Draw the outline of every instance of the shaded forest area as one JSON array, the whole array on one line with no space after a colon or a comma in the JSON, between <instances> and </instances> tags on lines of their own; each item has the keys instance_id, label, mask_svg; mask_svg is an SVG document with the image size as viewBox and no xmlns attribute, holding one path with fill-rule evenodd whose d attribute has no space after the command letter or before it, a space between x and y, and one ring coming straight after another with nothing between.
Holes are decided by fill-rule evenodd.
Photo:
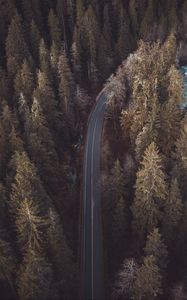
<instances>
[{"instance_id":1,"label":"shaded forest area","mask_svg":"<svg viewBox=\"0 0 187 300\"><path fill-rule=\"evenodd\" d=\"M172 32L164 43L148 43L141 41L137 51L129 56L119 69L115 78L110 79L106 87L111 94L108 106L104 129L102 182L103 190L104 231L106 278L108 289L107 299L111 298L116 300L163 299L187 299L187 280L186 276L187 264L186 256L187 246L187 191L186 187L187 165L187 113L181 109L181 105L184 101L183 78L176 59L177 49L176 37Z\"/></svg>"},{"instance_id":2,"label":"shaded forest area","mask_svg":"<svg viewBox=\"0 0 187 300\"><path fill-rule=\"evenodd\" d=\"M95 95L105 81L122 61L137 47L139 39L150 41L160 39L163 43L171 29L176 30L177 39L186 41L187 1L142 1L132 0L128 1L114 0L109 1L93 0L32 0L28 1L0 0L1 17L0 22L0 195L0 293L2 299L76 299L79 291L79 250L80 179L82 159L82 144L84 139L88 115L93 104ZM166 196L169 187L165 187L164 182L166 174L161 171L162 167L160 155L156 144L151 144L144 156L146 169L146 155L156 156L156 166L161 177L158 184L163 184L162 196L156 194L156 198L166 198L175 205L175 201ZM174 188L176 193L182 193L179 202L179 215L175 224L178 224L183 200L185 196L184 187L177 187L184 182L174 175L170 190ZM140 135L144 122L137 126L136 119L133 126L138 128L131 141L126 130L129 144L125 150L135 146L136 134L142 139L149 134L150 127L145 127L144 135ZM137 153L136 169L148 142L143 141ZM178 141L178 162L185 173L181 153L185 149ZM186 131L178 128L182 126L181 122L174 132L166 127L174 140L176 131L181 133L181 140ZM145 257L145 265L156 264L153 257ZM168 64L159 72L158 77L168 74ZM120 157L112 172L121 172ZM172 169L172 161L164 161L167 167L167 176ZM148 56L154 51L154 60L158 60L153 48L144 49ZM143 97L137 87L134 91L134 99ZM151 231L157 224L157 210L156 206L154 226L150 225ZM164 90L167 99L168 80L166 80ZM141 73L141 66L137 64L134 71ZM145 235L147 228L144 223L141 234ZM159 239L161 234L156 230L152 233ZM134 205L133 214L139 201L139 195ZM170 150L163 144L163 154ZM118 268L110 265L111 273ZM137 101L141 110L142 99ZM116 196L121 194L119 185ZM154 111L156 121L158 107ZM144 71L150 72L147 64ZM114 150L113 156L118 156ZM146 255L151 253L147 249ZM159 272L157 265L155 272ZM146 113L153 109L149 108ZM131 114L130 109L127 114Z\"/></svg>"}]
</instances>

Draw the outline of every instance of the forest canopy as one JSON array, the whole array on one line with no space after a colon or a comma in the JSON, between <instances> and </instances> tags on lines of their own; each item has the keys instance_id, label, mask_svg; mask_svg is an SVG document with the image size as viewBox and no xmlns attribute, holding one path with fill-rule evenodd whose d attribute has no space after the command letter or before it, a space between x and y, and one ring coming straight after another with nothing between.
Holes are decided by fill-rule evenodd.
<instances>
[{"instance_id":1,"label":"forest canopy","mask_svg":"<svg viewBox=\"0 0 187 300\"><path fill-rule=\"evenodd\" d=\"M187 153L187 116L180 106L183 100L183 81L178 64L187 62L187 0L130 0L126 1L118 0L0 0L0 213L0 294L3 299L39 300L46 299L78 299L80 287L79 277L81 189L83 153L88 118L98 93L106 81L106 90L114 93L107 106L102 145L103 156L102 209L106 274L107 299L187 299L186 283L187 217L186 161Z\"/></svg>"}]
</instances>

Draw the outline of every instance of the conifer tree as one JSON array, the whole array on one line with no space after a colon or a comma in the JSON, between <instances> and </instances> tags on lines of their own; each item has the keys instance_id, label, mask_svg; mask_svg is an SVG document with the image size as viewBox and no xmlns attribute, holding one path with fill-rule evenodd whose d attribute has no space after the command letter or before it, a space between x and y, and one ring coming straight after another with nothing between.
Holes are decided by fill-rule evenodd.
<instances>
[{"instance_id":1,"label":"conifer tree","mask_svg":"<svg viewBox=\"0 0 187 300\"><path fill-rule=\"evenodd\" d=\"M1 226L0 233L0 281L2 282L8 283L12 290L13 289L14 289L13 283L14 281L14 277L16 273L17 264L17 260L13 249L12 248L10 241L7 238L7 232L4 231Z\"/></svg>"},{"instance_id":2,"label":"conifer tree","mask_svg":"<svg viewBox=\"0 0 187 300\"><path fill-rule=\"evenodd\" d=\"M38 252L31 250L26 253L18 274L17 285L18 283L18 294L20 299L23 300L35 299L36 300L50 300L51 298L55 299L55 294L53 288L53 274L52 267L47 260L44 255Z\"/></svg>"},{"instance_id":3,"label":"conifer tree","mask_svg":"<svg viewBox=\"0 0 187 300\"><path fill-rule=\"evenodd\" d=\"M31 49L32 54L36 62L36 64L39 64L39 47L41 39L41 34L35 22L34 21L33 19L30 24L30 29L29 33Z\"/></svg>"},{"instance_id":4,"label":"conifer tree","mask_svg":"<svg viewBox=\"0 0 187 300\"><path fill-rule=\"evenodd\" d=\"M162 52L164 64L166 70L168 70L176 61L177 43L176 39L175 32L172 31L168 37L167 38L165 42L162 47Z\"/></svg>"},{"instance_id":5,"label":"conifer tree","mask_svg":"<svg viewBox=\"0 0 187 300\"><path fill-rule=\"evenodd\" d=\"M46 217L42 216L42 212L37 203L34 203L33 200L24 199L20 204L18 209L17 210L16 223L15 221L17 234L19 244L23 252L28 250L29 249L40 251L43 246L44 246L45 234L46 229L48 225Z\"/></svg>"},{"instance_id":6,"label":"conifer tree","mask_svg":"<svg viewBox=\"0 0 187 300\"><path fill-rule=\"evenodd\" d=\"M59 215L57 213L54 208L50 208L48 216L49 220L49 224L48 233L50 252L54 262L56 278L60 287L61 294L64 299L71 299L76 296L73 291L76 287L76 271L74 263L72 257L72 252L67 242Z\"/></svg>"},{"instance_id":7,"label":"conifer tree","mask_svg":"<svg viewBox=\"0 0 187 300\"><path fill-rule=\"evenodd\" d=\"M112 69L113 69L114 59L113 51L111 45L103 31L103 32L104 33L100 34L99 45L97 61L98 70L101 72L99 73L100 77L104 79L108 78L111 73Z\"/></svg>"},{"instance_id":8,"label":"conifer tree","mask_svg":"<svg viewBox=\"0 0 187 300\"><path fill-rule=\"evenodd\" d=\"M186 184L185 184L187 176L187 117L185 114L185 116L181 123L181 127L179 136L175 143L175 147L174 156L175 160L173 166L173 172L174 176L178 179L178 183L180 184L181 189L183 192L184 197L186 197L187 193Z\"/></svg>"},{"instance_id":9,"label":"conifer tree","mask_svg":"<svg viewBox=\"0 0 187 300\"><path fill-rule=\"evenodd\" d=\"M137 6L137 0L130 0L129 5L129 12L131 23L133 34L137 35L138 31L138 25L139 27L138 21Z\"/></svg>"},{"instance_id":10,"label":"conifer tree","mask_svg":"<svg viewBox=\"0 0 187 300\"><path fill-rule=\"evenodd\" d=\"M120 10L120 14L119 19L120 19L119 24L119 30L117 43L116 48L117 53L119 58L119 62L121 62L127 57L130 52L132 45L131 46L131 41L130 26L128 16L126 11L125 10L121 8Z\"/></svg>"},{"instance_id":11,"label":"conifer tree","mask_svg":"<svg viewBox=\"0 0 187 300\"><path fill-rule=\"evenodd\" d=\"M79 30L81 30L83 22L83 18L85 9L84 4L84 0L77 0L76 3L76 23Z\"/></svg>"},{"instance_id":12,"label":"conifer tree","mask_svg":"<svg viewBox=\"0 0 187 300\"><path fill-rule=\"evenodd\" d=\"M27 60L24 60L20 72L18 72L16 77L15 80L14 89L15 87L15 94L19 99L21 92L24 96L25 100L26 100L28 105L32 104L31 103L31 99L34 88L35 78L34 80L34 75Z\"/></svg>"},{"instance_id":13,"label":"conifer tree","mask_svg":"<svg viewBox=\"0 0 187 300\"><path fill-rule=\"evenodd\" d=\"M56 184L57 177L58 171L58 156L56 152L54 141L51 133L47 126L47 122L42 110L41 106L38 100L34 94L33 101L31 111L31 131L28 137L29 148L29 152L31 156L38 168L40 176L45 182L47 188L51 183L51 185Z\"/></svg>"},{"instance_id":14,"label":"conifer tree","mask_svg":"<svg viewBox=\"0 0 187 300\"><path fill-rule=\"evenodd\" d=\"M4 100L2 99L7 99L8 101L9 97L9 83L8 76L6 70L5 70L0 67L0 98L2 102Z\"/></svg>"},{"instance_id":15,"label":"conifer tree","mask_svg":"<svg viewBox=\"0 0 187 300\"><path fill-rule=\"evenodd\" d=\"M114 196L116 200L121 199L119 198L123 197L124 189L124 177L122 168L119 160L116 160L112 169L111 172L110 186Z\"/></svg>"},{"instance_id":16,"label":"conifer tree","mask_svg":"<svg viewBox=\"0 0 187 300\"><path fill-rule=\"evenodd\" d=\"M67 22L65 15L66 17L67 11L66 4L66 0L57 0L56 7L56 11L60 24L60 28L62 29L64 45L65 52L67 53L68 49L68 45L67 32L67 24L66 20Z\"/></svg>"},{"instance_id":17,"label":"conifer tree","mask_svg":"<svg viewBox=\"0 0 187 300\"><path fill-rule=\"evenodd\" d=\"M139 162L142 158L142 156L145 150L151 143L152 142L158 143L159 134L161 126L160 123L160 106L156 98L152 100L154 102L152 110L148 115L148 119L146 123L141 130L138 135L135 142L136 147L135 150L136 154L136 158Z\"/></svg>"},{"instance_id":18,"label":"conifer tree","mask_svg":"<svg viewBox=\"0 0 187 300\"><path fill-rule=\"evenodd\" d=\"M113 295L112 299L118 299L125 298L123 299L129 298L127 299L132 299L136 277L138 266L137 262L132 258L130 258L125 260L121 269L117 274L115 284L113 290Z\"/></svg>"},{"instance_id":19,"label":"conifer tree","mask_svg":"<svg viewBox=\"0 0 187 300\"><path fill-rule=\"evenodd\" d=\"M177 230L178 226L183 214L183 205L181 197L181 195L177 179L173 178L170 185L168 198L167 196L164 207L163 230L164 236L166 241L171 245L171 242L176 238Z\"/></svg>"},{"instance_id":20,"label":"conifer tree","mask_svg":"<svg viewBox=\"0 0 187 300\"><path fill-rule=\"evenodd\" d=\"M185 284L184 282L179 282L173 286L171 290L171 299L174 300L186 300L187 296L187 294Z\"/></svg>"},{"instance_id":21,"label":"conifer tree","mask_svg":"<svg viewBox=\"0 0 187 300\"><path fill-rule=\"evenodd\" d=\"M21 66L23 62L23 59L28 57L29 54L27 45L25 41L24 35L24 31L22 25L20 16L17 13L14 18L13 18L9 27L8 34L6 41L6 46L7 66L9 76L14 76L17 72Z\"/></svg>"},{"instance_id":22,"label":"conifer tree","mask_svg":"<svg viewBox=\"0 0 187 300\"><path fill-rule=\"evenodd\" d=\"M182 79L178 71L175 67L176 66L172 66L169 71L168 74L168 101L162 105L161 114L161 126L162 130L160 132L160 144L162 148L163 153L167 156L170 156L167 154L170 154L173 149L174 144L180 133L180 129L181 113L179 107L183 98L183 96Z\"/></svg>"},{"instance_id":23,"label":"conifer tree","mask_svg":"<svg viewBox=\"0 0 187 300\"><path fill-rule=\"evenodd\" d=\"M171 97L172 102L176 104L174 105L180 105L183 100L183 79L181 74L178 69L177 69L175 65L172 65L170 68L167 76L169 81L168 88L169 100Z\"/></svg>"},{"instance_id":24,"label":"conifer tree","mask_svg":"<svg viewBox=\"0 0 187 300\"><path fill-rule=\"evenodd\" d=\"M26 101L25 97L22 92L19 96L18 101L18 115L21 127L22 125L25 131L24 133L25 137L29 135L30 133L30 119L31 117L29 107L27 102Z\"/></svg>"},{"instance_id":25,"label":"conifer tree","mask_svg":"<svg viewBox=\"0 0 187 300\"><path fill-rule=\"evenodd\" d=\"M128 215L126 199L125 199L122 197L116 201L116 205L113 217L112 228L112 242L115 249L118 249L118 259L120 260L124 255L124 245L127 237L128 229Z\"/></svg>"},{"instance_id":26,"label":"conifer tree","mask_svg":"<svg viewBox=\"0 0 187 300\"><path fill-rule=\"evenodd\" d=\"M186 12L187 14L187 0L185 0L181 8L181 11L180 12L182 16L182 26L183 24L182 29L182 34L184 34L186 38L186 34L187 34L185 30L187 23Z\"/></svg>"},{"instance_id":27,"label":"conifer tree","mask_svg":"<svg viewBox=\"0 0 187 300\"><path fill-rule=\"evenodd\" d=\"M73 68L75 75L76 81L79 82L81 81L82 77L82 63L81 59L82 61L81 53L82 55L81 46L82 48L81 41L81 35L79 30L78 27L76 27L74 28L73 43L71 49L71 54L72 58Z\"/></svg>"},{"instance_id":28,"label":"conifer tree","mask_svg":"<svg viewBox=\"0 0 187 300\"><path fill-rule=\"evenodd\" d=\"M6 191L5 187L2 182L1 184L0 182L0 229L1 227L1 226L5 226L8 215L7 217L7 206L8 206Z\"/></svg>"},{"instance_id":29,"label":"conifer tree","mask_svg":"<svg viewBox=\"0 0 187 300\"><path fill-rule=\"evenodd\" d=\"M44 39L41 39L39 49L39 62L40 70L45 73L48 78L51 79L52 79L52 73L50 59L50 53L45 43Z\"/></svg>"},{"instance_id":30,"label":"conifer tree","mask_svg":"<svg viewBox=\"0 0 187 300\"><path fill-rule=\"evenodd\" d=\"M156 260L154 256L150 255L150 256L145 257L142 266L138 269L135 282L134 291L134 300L153 299L158 299L159 296L162 295L162 278L159 267L156 264Z\"/></svg>"},{"instance_id":31,"label":"conifer tree","mask_svg":"<svg viewBox=\"0 0 187 300\"><path fill-rule=\"evenodd\" d=\"M6 171L7 165L9 161L12 154L11 150L10 137L13 126L17 128L18 124L18 121L15 115L10 109L6 101L3 101L2 110L0 118L0 122L1 140L1 148L2 152L1 161L1 168L2 166L1 172L2 180L6 175Z\"/></svg>"},{"instance_id":32,"label":"conifer tree","mask_svg":"<svg viewBox=\"0 0 187 300\"><path fill-rule=\"evenodd\" d=\"M150 255L154 256L156 261L155 261L157 265L161 270L165 270L167 266L168 260L168 252L161 235L158 228L156 228L148 235L145 248L144 249L145 254L146 256L150 256Z\"/></svg>"},{"instance_id":33,"label":"conifer tree","mask_svg":"<svg viewBox=\"0 0 187 300\"><path fill-rule=\"evenodd\" d=\"M76 7L75 1L71 0L67 1L68 0L65 0L66 10L66 12L68 24L69 25L68 28L70 31L72 35L75 24L75 17L74 19L75 11L75 5Z\"/></svg>"},{"instance_id":34,"label":"conifer tree","mask_svg":"<svg viewBox=\"0 0 187 300\"><path fill-rule=\"evenodd\" d=\"M152 231L154 227L156 227L162 218L162 211L167 194L166 176L164 172L163 167L162 160L157 147L154 143L151 143L146 150L144 154L140 169L137 174L135 189L135 197L134 202L132 206L133 220L133 225L134 233L140 238L139 243L143 243L146 233Z\"/></svg>"},{"instance_id":35,"label":"conifer tree","mask_svg":"<svg viewBox=\"0 0 187 300\"><path fill-rule=\"evenodd\" d=\"M169 13L168 20L168 27L172 29L173 30L177 31L178 29L179 21L177 13L177 1L173 1L172 3L169 3L168 8Z\"/></svg>"},{"instance_id":36,"label":"conifer tree","mask_svg":"<svg viewBox=\"0 0 187 300\"><path fill-rule=\"evenodd\" d=\"M157 35L160 40L163 41L166 39L167 31L168 27L167 20L165 17L165 13L163 10L159 13L161 14L159 20L158 28L157 31Z\"/></svg>"},{"instance_id":37,"label":"conifer tree","mask_svg":"<svg viewBox=\"0 0 187 300\"><path fill-rule=\"evenodd\" d=\"M4 44L7 34L9 24L10 24L12 19L14 16L16 12L16 5L15 0L9 0L5 1L1 0L0 2L1 8L0 28L1 28L0 35L0 39L3 44Z\"/></svg>"},{"instance_id":38,"label":"conifer tree","mask_svg":"<svg viewBox=\"0 0 187 300\"><path fill-rule=\"evenodd\" d=\"M50 50L50 57L51 69L52 73L53 85L55 89L56 92L58 89L58 69L57 65L58 67L59 56L61 51L55 42L52 42L52 44Z\"/></svg>"},{"instance_id":39,"label":"conifer tree","mask_svg":"<svg viewBox=\"0 0 187 300\"><path fill-rule=\"evenodd\" d=\"M41 2L36 0L32 0L28 2L26 2L23 0L22 1L22 8L24 19L27 20L27 21L29 25L32 21L33 20L41 32L44 31L43 17L42 17Z\"/></svg>"},{"instance_id":40,"label":"conifer tree","mask_svg":"<svg viewBox=\"0 0 187 300\"><path fill-rule=\"evenodd\" d=\"M120 119L120 123L122 131L124 141L127 141L127 145L129 146L130 149L130 142L131 144L130 137L130 132L133 121L134 111L128 110L122 110Z\"/></svg>"},{"instance_id":41,"label":"conifer tree","mask_svg":"<svg viewBox=\"0 0 187 300\"><path fill-rule=\"evenodd\" d=\"M150 0L148 3L144 18L141 24L140 33L141 37L145 40L149 41L151 40L155 40L156 36L155 28L156 18L156 4L155 0Z\"/></svg>"},{"instance_id":42,"label":"conifer tree","mask_svg":"<svg viewBox=\"0 0 187 300\"><path fill-rule=\"evenodd\" d=\"M5 174L7 160L8 158L7 154L8 146L7 148L8 144L8 143L6 134L4 130L4 126L3 125L1 121L0 124L0 176L1 180L4 178Z\"/></svg>"},{"instance_id":43,"label":"conifer tree","mask_svg":"<svg viewBox=\"0 0 187 300\"><path fill-rule=\"evenodd\" d=\"M60 26L58 18L54 12L54 11L52 8L49 13L48 20L48 24L50 36L51 46L53 42L54 42L56 46L60 49L62 44L62 38L61 33Z\"/></svg>"},{"instance_id":44,"label":"conifer tree","mask_svg":"<svg viewBox=\"0 0 187 300\"><path fill-rule=\"evenodd\" d=\"M84 29L84 35L83 37L88 57L87 65L88 79L91 81L96 82L97 80L97 46L99 38L99 30L96 16L93 8L91 4L90 4L87 10L84 15L84 19L83 23Z\"/></svg>"},{"instance_id":45,"label":"conifer tree","mask_svg":"<svg viewBox=\"0 0 187 300\"><path fill-rule=\"evenodd\" d=\"M59 90L60 104L61 110L64 116L64 120L66 125L71 128L74 123L74 117L75 101L74 103L75 97L75 84L74 80L73 75L70 68L67 57L64 51L63 51L59 58L58 66L59 80L60 80L59 85Z\"/></svg>"},{"instance_id":46,"label":"conifer tree","mask_svg":"<svg viewBox=\"0 0 187 300\"><path fill-rule=\"evenodd\" d=\"M8 136L10 134L12 127L15 123L16 122L11 109L10 108L7 102L5 101L4 100L3 104L1 116L1 122L6 136Z\"/></svg>"},{"instance_id":47,"label":"conifer tree","mask_svg":"<svg viewBox=\"0 0 187 300\"><path fill-rule=\"evenodd\" d=\"M44 72L38 71L38 76L37 87L34 92L34 96L38 101L42 109L50 129L58 129L60 126L60 118L57 106L57 101L54 92L52 84Z\"/></svg>"},{"instance_id":48,"label":"conifer tree","mask_svg":"<svg viewBox=\"0 0 187 300\"><path fill-rule=\"evenodd\" d=\"M110 16L110 4L108 3L107 2L104 6L103 16L104 20L103 31L103 36L104 36L106 40L106 44L108 45L109 49L112 49L113 40L112 37L112 24Z\"/></svg>"},{"instance_id":49,"label":"conifer tree","mask_svg":"<svg viewBox=\"0 0 187 300\"><path fill-rule=\"evenodd\" d=\"M15 216L17 209L20 208L21 203L26 199L28 199L34 203L39 206L44 214L48 207L51 202L51 200L47 194L43 187L35 166L29 159L25 152L16 152L12 158L11 163L11 168L13 179L12 177L11 196L10 194L11 202L10 204L12 209L11 211Z\"/></svg>"},{"instance_id":50,"label":"conifer tree","mask_svg":"<svg viewBox=\"0 0 187 300\"><path fill-rule=\"evenodd\" d=\"M8 137L9 138L10 156L11 157L13 156L16 151L21 152L25 151L24 150L24 143L19 132L15 127L16 126L12 126L11 132L10 133Z\"/></svg>"}]
</instances>

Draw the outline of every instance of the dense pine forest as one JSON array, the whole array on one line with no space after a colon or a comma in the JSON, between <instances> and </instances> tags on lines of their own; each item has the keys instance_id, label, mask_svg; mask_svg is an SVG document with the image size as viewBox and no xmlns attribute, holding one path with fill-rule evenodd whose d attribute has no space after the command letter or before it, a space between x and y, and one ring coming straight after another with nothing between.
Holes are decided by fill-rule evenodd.
<instances>
[{"instance_id":1,"label":"dense pine forest","mask_svg":"<svg viewBox=\"0 0 187 300\"><path fill-rule=\"evenodd\" d=\"M80 292L80 265L81 193L83 154L88 118L97 96L104 86L110 95L105 119L102 146L102 205L106 299L143 300L161 299L186 300L187 296L187 254L187 117L181 107L183 100L183 80L179 68L179 63L187 63L187 0L29 0L0 0L0 215L0 299L25 300L78 299Z\"/></svg>"}]
</instances>

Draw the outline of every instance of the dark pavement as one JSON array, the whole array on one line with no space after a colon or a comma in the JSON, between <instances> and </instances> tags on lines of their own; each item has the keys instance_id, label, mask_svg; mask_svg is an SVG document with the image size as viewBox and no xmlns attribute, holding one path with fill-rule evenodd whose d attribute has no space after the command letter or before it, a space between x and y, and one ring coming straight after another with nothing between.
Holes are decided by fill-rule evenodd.
<instances>
[{"instance_id":1,"label":"dark pavement","mask_svg":"<svg viewBox=\"0 0 187 300\"><path fill-rule=\"evenodd\" d=\"M93 110L89 120L86 143L85 146L83 180L83 201L82 218L81 263L81 299L94 300L104 299L104 276L103 253L102 221L101 214L100 180L100 169L101 147L101 140L104 115L106 107L107 98L104 92L102 92L97 99L97 102Z\"/></svg>"}]
</instances>

